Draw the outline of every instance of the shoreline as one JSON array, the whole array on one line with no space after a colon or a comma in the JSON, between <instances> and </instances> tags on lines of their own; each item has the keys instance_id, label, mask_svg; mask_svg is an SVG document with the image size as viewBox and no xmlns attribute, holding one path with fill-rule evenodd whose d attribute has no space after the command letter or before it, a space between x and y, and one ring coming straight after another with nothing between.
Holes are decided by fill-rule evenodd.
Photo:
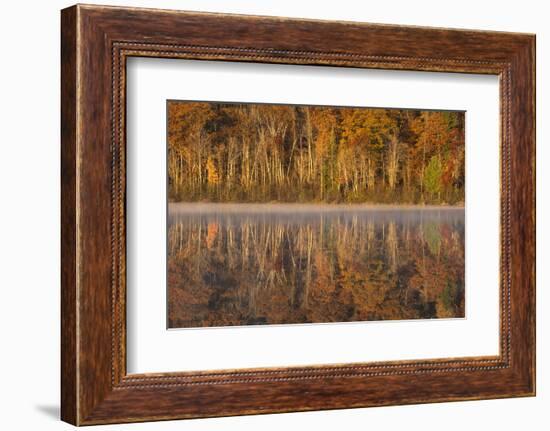
<instances>
[{"instance_id":1,"label":"shoreline","mask_svg":"<svg viewBox=\"0 0 550 431\"><path fill-rule=\"evenodd\" d=\"M225 203L200 202L168 202L168 211L179 213L223 212L248 213L263 213L268 212L279 213L298 212L296 213L313 212L364 211L452 211L465 210L465 205L429 205L407 204L374 204L370 203L348 204L308 203Z\"/></svg>"}]
</instances>

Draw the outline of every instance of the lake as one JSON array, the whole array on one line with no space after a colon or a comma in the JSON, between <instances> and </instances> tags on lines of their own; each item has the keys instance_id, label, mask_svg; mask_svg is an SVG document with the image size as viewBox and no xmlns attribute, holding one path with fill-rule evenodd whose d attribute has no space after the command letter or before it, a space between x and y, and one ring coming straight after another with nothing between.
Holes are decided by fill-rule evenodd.
<instances>
[{"instance_id":1,"label":"lake","mask_svg":"<svg viewBox=\"0 0 550 431\"><path fill-rule=\"evenodd\" d=\"M463 207L425 207L311 204L236 204L170 203L168 209L168 275L168 327L173 328L279 324L317 323L464 317L465 228Z\"/></svg>"}]
</instances>

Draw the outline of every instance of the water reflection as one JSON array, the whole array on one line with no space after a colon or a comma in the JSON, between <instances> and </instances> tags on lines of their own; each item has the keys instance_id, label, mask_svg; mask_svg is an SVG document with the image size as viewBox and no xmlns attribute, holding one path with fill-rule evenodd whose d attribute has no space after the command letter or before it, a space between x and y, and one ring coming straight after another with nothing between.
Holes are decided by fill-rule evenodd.
<instances>
[{"instance_id":1,"label":"water reflection","mask_svg":"<svg viewBox=\"0 0 550 431\"><path fill-rule=\"evenodd\" d=\"M207 205L179 204L169 208L168 244L168 304L169 328L269 324L309 323L464 317L464 209L374 209L366 207L290 206Z\"/></svg>"}]
</instances>

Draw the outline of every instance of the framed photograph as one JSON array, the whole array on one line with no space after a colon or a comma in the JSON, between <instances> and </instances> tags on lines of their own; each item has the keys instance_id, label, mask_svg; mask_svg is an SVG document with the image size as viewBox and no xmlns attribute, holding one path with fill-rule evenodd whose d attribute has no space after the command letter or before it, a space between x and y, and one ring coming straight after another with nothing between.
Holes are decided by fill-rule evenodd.
<instances>
[{"instance_id":1,"label":"framed photograph","mask_svg":"<svg viewBox=\"0 0 550 431\"><path fill-rule=\"evenodd\" d=\"M82 425L528 396L535 393L535 35L81 5L62 10L62 153L62 420Z\"/></svg>"}]
</instances>

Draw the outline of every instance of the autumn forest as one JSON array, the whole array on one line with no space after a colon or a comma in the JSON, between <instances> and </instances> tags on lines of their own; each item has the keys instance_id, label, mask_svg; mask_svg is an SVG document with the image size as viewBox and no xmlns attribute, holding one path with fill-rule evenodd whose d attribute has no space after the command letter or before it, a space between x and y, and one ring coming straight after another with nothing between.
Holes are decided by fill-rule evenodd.
<instances>
[{"instance_id":1,"label":"autumn forest","mask_svg":"<svg viewBox=\"0 0 550 431\"><path fill-rule=\"evenodd\" d=\"M404 203L411 204L463 204L465 179L464 112L369 108L349 108L322 106L274 105L168 101L168 154L169 200L174 201L246 202Z\"/></svg>"},{"instance_id":2,"label":"autumn forest","mask_svg":"<svg viewBox=\"0 0 550 431\"><path fill-rule=\"evenodd\" d=\"M465 317L465 116L463 112L373 108L169 101L167 105L167 137L168 231L167 236L168 328L347 322L377 320L456 318Z\"/></svg>"}]
</instances>

